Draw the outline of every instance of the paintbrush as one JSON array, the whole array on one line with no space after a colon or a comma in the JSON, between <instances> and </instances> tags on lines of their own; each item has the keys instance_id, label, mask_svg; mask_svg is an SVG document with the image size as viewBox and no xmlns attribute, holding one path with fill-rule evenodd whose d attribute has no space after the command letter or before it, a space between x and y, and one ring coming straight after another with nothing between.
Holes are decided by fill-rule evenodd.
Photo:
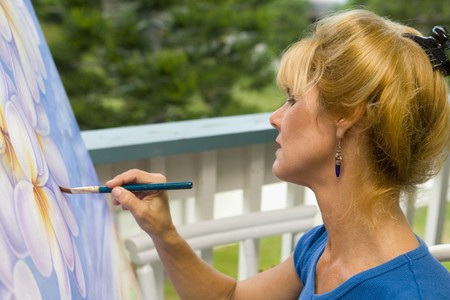
<instances>
[{"instance_id":1,"label":"paintbrush","mask_svg":"<svg viewBox=\"0 0 450 300\"><path fill-rule=\"evenodd\" d=\"M192 182L166 182L164 183L156 183L134 184L130 184L122 185L121 187L127 190L132 191L141 191L164 190L190 189L194 186ZM60 190L65 193L72 194L98 193L109 193L113 190L111 188L104 186L91 186L77 187L69 188L60 186Z\"/></svg>"}]
</instances>

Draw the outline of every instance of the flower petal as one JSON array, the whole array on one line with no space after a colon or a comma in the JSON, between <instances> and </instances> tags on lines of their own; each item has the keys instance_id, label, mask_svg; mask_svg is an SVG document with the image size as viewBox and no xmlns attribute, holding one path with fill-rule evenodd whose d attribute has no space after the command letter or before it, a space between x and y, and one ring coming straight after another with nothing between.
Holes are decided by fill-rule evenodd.
<instances>
[{"instance_id":1,"label":"flower petal","mask_svg":"<svg viewBox=\"0 0 450 300\"><path fill-rule=\"evenodd\" d=\"M0 284L0 299L5 300L15 300L11 291L5 287Z\"/></svg>"},{"instance_id":2,"label":"flower petal","mask_svg":"<svg viewBox=\"0 0 450 300\"><path fill-rule=\"evenodd\" d=\"M2 6L0 4L0 34L1 38L7 41L11 41L12 37L10 26L9 26L5 12Z\"/></svg>"},{"instance_id":3,"label":"flower petal","mask_svg":"<svg viewBox=\"0 0 450 300\"><path fill-rule=\"evenodd\" d=\"M65 263L64 265L63 257L61 253L60 248L56 245L52 245L52 250L53 264L56 275L58 280L58 284L60 293L60 299L71 299L71 288L67 269ZM52 244L57 242L52 240Z\"/></svg>"},{"instance_id":4,"label":"flower petal","mask_svg":"<svg viewBox=\"0 0 450 300\"><path fill-rule=\"evenodd\" d=\"M34 192L34 186L29 182L25 181L21 181L15 186L14 195L16 214L19 221L19 227L32 259L37 268L42 275L48 277L52 271L52 262L48 232L47 232L49 224L46 224L41 215L46 213L41 211L42 205L38 207L38 201L35 197Z\"/></svg>"},{"instance_id":5,"label":"flower petal","mask_svg":"<svg viewBox=\"0 0 450 300\"><path fill-rule=\"evenodd\" d=\"M5 113L6 121L9 127L9 135L15 152L20 165L24 173L26 174L28 181L33 182L35 185L42 186L47 182L49 175L48 168L35 133L28 123L25 120L21 110L14 102L9 101L6 105ZM13 99L17 99L14 96Z\"/></svg>"},{"instance_id":6,"label":"flower petal","mask_svg":"<svg viewBox=\"0 0 450 300\"><path fill-rule=\"evenodd\" d=\"M8 94L6 78L6 72L5 72L2 64L1 63L3 60L3 56L1 48L1 38L0 40L0 103L4 103L8 98Z\"/></svg>"},{"instance_id":7,"label":"flower petal","mask_svg":"<svg viewBox=\"0 0 450 300\"><path fill-rule=\"evenodd\" d=\"M59 247L60 248L66 263L70 270L73 270L74 265L74 261L71 235L69 230L64 219L56 199L54 195L50 189L44 187L41 189L41 193L44 194L48 201L48 217L52 225Z\"/></svg>"},{"instance_id":8,"label":"flower petal","mask_svg":"<svg viewBox=\"0 0 450 300\"><path fill-rule=\"evenodd\" d=\"M59 188L54 181L49 181L48 183L50 188L52 189L55 196L64 219L69 229L74 236L78 236L79 232L78 224L70 206L69 205L67 196L61 192Z\"/></svg>"},{"instance_id":9,"label":"flower petal","mask_svg":"<svg viewBox=\"0 0 450 300\"><path fill-rule=\"evenodd\" d=\"M15 1L14 6L10 11L11 18L15 25L12 29L14 39L20 64L19 64L23 69L23 73L28 92L29 91L32 98L36 103L40 103L39 87L45 74L45 68L39 46L40 42L38 33L34 22L26 7Z\"/></svg>"},{"instance_id":10,"label":"flower petal","mask_svg":"<svg viewBox=\"0 0 450 300\"><path fill-rule=\"evenodd\" d=\"M74 242L74 245L73 250L74 248L75 266L74 271L78 289L80 293L83 298L86 296L86 286L85 281L84 274L78 251Z\"/></svg>"},{"instance_id":11,"label":"flower petal","mask_svg":"<svg viewBox=\"0 0 450 300\"><path fill-rule=\"evenodd\" d=\"M13 63L14 77L15 79L19 97L24 107L24 109L31 124L34 128L36 126L37 118L34 109L34 98L33 91L30 90L28 82L26 76L26 72L30 72L26 67L27 62L19 61L20 58L15 55L13 57Z\"/></svg>"},{"instance_id":12,"label":"flower petal","mask_svg":"<svg viewBox=\"0 0 450 300\"><path fill-rule=\"evenodd\" d=\"M44 136L48 136L50 133L50 123L46 112L44 107L39 103L35 103L35 108L37 116L37 126L34 128L39 135Z\"/></svg>"},{"instance_id":13,"label":"flower petal","mask_svg":"<svg viewBox=\"0 0 450 300\"><path fill-rule=\"evenodd\" d=\"M5 118L8 125L8 129L10 138L20 166L26 177L30 182L37 177L36 172L36 161L35 157L31 151L32 147L32 144L29 137L27 128L17 108L12 102L8 101L5 106Z\"/></svg>"},{"instance_id":14,"label":"flower petal","mask_svg":"<svg viewBox=\"0 0 450 300\"><path fill-rule=\"evenodd\" d=\"M8 95L7 99L10 99L13 95L17 95L18 94L17 87L16 88L15 84L9 76L6 76L6 83Z\"/></svg>"},{"instance_id":15,"label":"flower petal","mask_svg":"<svg viewBox=\"0 0 450 300\"><path fill-rule=\"evenodd\" d=\"M8 244L13 250L16 255L20 257L24 257L27 252L27 249L25 244L20 230L18 225L18 221L16 217L14 202L14 190L9 178L4 169L0 163L0 197L1 201L0 218L0 224L3 229L5 236L6 240Z\"/></svg>"},{"instance_id":16,"label":"flower petal","mask_svg":"<svg viewBox=\"0 0 450 300\"><path fill-rule=\"evenodd\" d=\"M43 155L48 167L50 172L53 176L57 184L61 186L70 186L70 181L67 169L66 168L66 164L56 143L49 137L40 137L41 142Z\"/></svg>"},{"instance_id":17,"label":"flower petal","mask_svg":"<svg viewBox=\"0 0 450 300\"><path fill-rule=\"evenodd\" d=\"M0 226L0 262L1 260L0 269L0 283L10 290L13 288L13 279L11 274L13 273L14 264L17 259L11 250L7 241L4 235L2 228Z\"/></svg>"},{"instance_id":18,"label":"flower petal","mask_svg":"<svg viewBox=\"0 0 450 300\"><path fill-rule=\"evenodd\" d=\"M8 43L1 35L1 32L0 35L0 61L3 62L6 67L10 70L12 69L12 59L11 48ZM2 16L0 11L0 23L1 23ZM0 32L2 26L0 25ZM1 6L0 8L1 10Z\"/></svg>"},{"instance_id":19,"label":"flower petal","mask_svg":"<svg viewBox=\"0 0 450 300\"><path fill-rule=\"evenodd\" d=\"M35 168L32 169L36 171L36 174L33 174L32 180L33 184L40 186L44 186L47 181L49 176L49 172L46 160L42 151L40 141L39 143L38 137L35 131L27 121L26 117L19 102L17 97L13 95L11 100L16 106L18 112L22 118L24 126L32 146L29 150L34 156L36 164Z\"/></svg>"},{"instance_id":20,"label":"flower petal","mask_svg":"<svg viewBox=\"0 0 450 300\"><path fill-rule=\"evenodd\" d=\"M32 273L28 266L22 261L18 261L15 266L13 274L14 280L15 292L14 290L15 299L26 300L38 300L43 299L41 295L40 290Z\"/></svg>"}]
</instances>

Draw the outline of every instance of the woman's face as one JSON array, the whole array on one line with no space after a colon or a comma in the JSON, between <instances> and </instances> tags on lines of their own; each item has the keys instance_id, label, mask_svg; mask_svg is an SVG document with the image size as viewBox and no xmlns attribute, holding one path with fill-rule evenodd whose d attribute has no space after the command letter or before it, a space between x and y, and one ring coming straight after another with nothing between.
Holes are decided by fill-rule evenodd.
<instances>
[{"instance_id":1,"label":"woman's face","mask_svg":"<svg viewBox=\"0 0 450 300\"><path fill-rule=\"evenodd\" d=\"M276 152L276 158L272 168L275 175L282 180L311 187L330 176L334 176L334 159L337 143L335 122L324 113L320 111L318 96L318 91L315 86L303 97L296 97L288 94L288 101L271 115L270 122L279 132L276 142L279 147Z\"/></svg>"}]
</instances>

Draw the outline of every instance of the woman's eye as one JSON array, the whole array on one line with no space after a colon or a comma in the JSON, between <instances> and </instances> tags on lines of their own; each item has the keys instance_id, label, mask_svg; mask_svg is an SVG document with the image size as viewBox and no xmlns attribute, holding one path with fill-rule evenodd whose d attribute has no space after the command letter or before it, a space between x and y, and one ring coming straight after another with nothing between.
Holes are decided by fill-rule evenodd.
<instances>
[{"instance_id":1,"label":"woman's eye","mask_svg":"<svg viewBox=\"0 0 450 300\"><path fill-rule=\"evenodd\" d=\"M292 104L293 106L296 102L295 98L291 97L290 96L287 100L287 103L292 106Z\"/></svg>"}]
</instances>

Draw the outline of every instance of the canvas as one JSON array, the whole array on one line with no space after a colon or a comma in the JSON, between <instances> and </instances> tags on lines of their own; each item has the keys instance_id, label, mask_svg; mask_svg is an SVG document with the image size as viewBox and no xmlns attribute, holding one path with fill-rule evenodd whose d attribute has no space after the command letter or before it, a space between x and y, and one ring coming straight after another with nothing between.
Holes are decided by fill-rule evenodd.
<instances>
[{"instance_id":1,"label":"canvas","mask_svg":"<svg viewBox=\"0 0 450 300\"><path fill-rule=\"evenodd\" d=\"M60 191L59 186L97 185L98 181L94 168L83 142L76 121L30 1L12 0L0 0L0 238L0 299L128 299L139 298L137 286L118 240L107 201L100 195L66 195Z\"/></svg>"}]
</instances>

